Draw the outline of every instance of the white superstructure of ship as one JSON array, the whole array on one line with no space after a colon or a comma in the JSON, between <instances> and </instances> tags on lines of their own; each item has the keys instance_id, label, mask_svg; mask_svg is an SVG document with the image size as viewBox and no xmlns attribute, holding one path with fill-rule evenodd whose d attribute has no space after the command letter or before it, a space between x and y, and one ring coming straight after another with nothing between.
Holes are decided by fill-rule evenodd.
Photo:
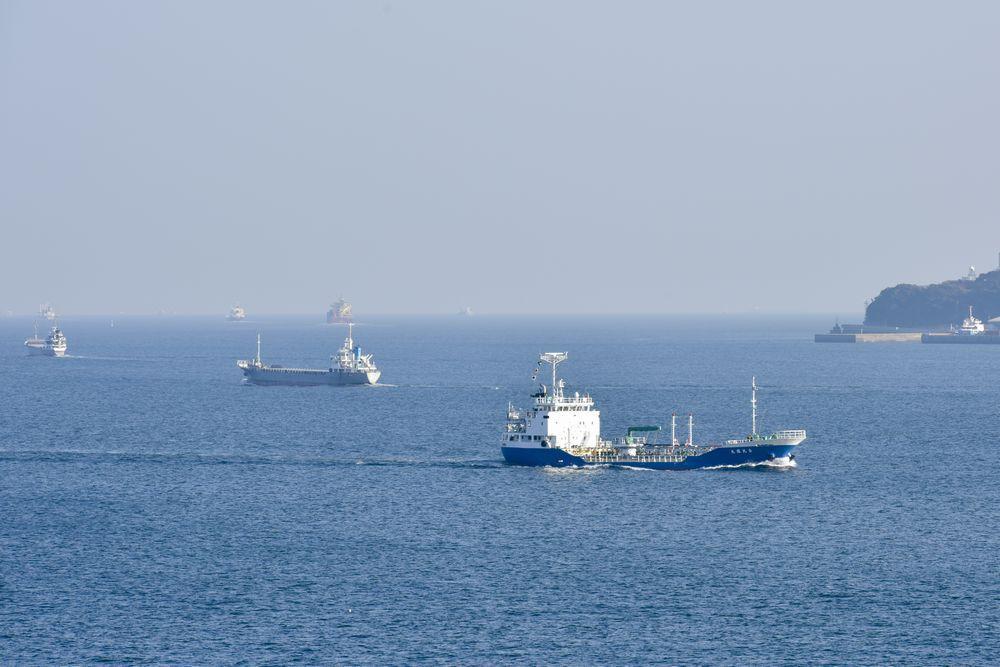
<instances>
[{"instance_id":1,"label":"white superstructure of ship","mask_svg":"<svg viewBox=\"0 0 1000 667\"><path fill-rule=\"evenodd\" d=\"M353 338L353 324L348 323L348 336L336 355L331 356L331 366L327 369L289 368L278 365L269 365L262 362L260 347L260 334L257 338L257 356L251 360L238 360L237 365L250 383L265 385L296 385L300 386L321 385L373 385L378 383L381 372L374 363L372 354L364 354Z\"/></svg>"},{"instance_id":2,"label":"white superstructure of ship","mask_svg":"<svg viewBox=\"0 0 1000 667\"><path fill-rule=\"evenodd\" d=\"M246 319L246 310L238 304L232 308L227 316L227 320L232 321L241 321Z\"/></svg>"},{"instance_id":3,"label":"white superstructure of ship","mask_svg":"<svg viewBox=\"0 0 1000 667\"><path fill-rule=\"evenodd\" d=\"M331 305L327 313L326 318L327 323L331 324L342 323L348 323L352 322L353 318L352 306L342 297Z\"/></svg>"},{"instance_id":4,"label":"white superstructure of ship","mask_svg":"<svg viewBox=\"0 0 1000 667\"><path fill-rule=\"evenodd\" d=\"M672 417L669 443L657 443L653 436L662 429L657 425L630 426L623 437L608 440L602 437L599 412L590 394L566 393L564 381L556 376L556 367L569 357L566 352L548 352L541 355L539 362L551 364L551 385L542 385L531 397L534 403L525 411L508 404L506 425L501 440L501 452L506 462L517 465L558 467L604 465L668 470L728 466L792 463L796 447L806 439L806 431L801 429L782 430L766 435L758 432L756 378L751 381L751 431L745 438L728 440L723 444L694 444L694 419L688 415L686 441L678 441L676 414Z\"/></svg>"},{"instance_id":5,"label":"white superstructure of ship","mask_svg":"<svg viewBox=\"0 0 1000 667\"><path fill-rule=\"evenodd\" d=\"M61 357L65 355L68 345L67 338L59 328L58 325L54 325L48 336L45 339L39 338L36 324L34 335L26 340L24 344L28 349L29 354L46 356Z\"/></svg>"},{"instance_id":6,"label":"white superstructure of ship","mask_svg":"<svg viewBox=\"0 0 1000 667\"><path fill-rule=\"evenodd\" d=\"M973 315L973 308L970 304L969 309L969 316L964 319L958 331L958 335L963 335L968 336L981 334L985 332L985 328L984 323Z\"/></svg>"},{"instance_id":7,"label":"white superstructure of ship","mask_svg":"<svg viewBox=\"0 0 1000 667\"><path fill-rule=\"evenodd\" d=\"M47 303L39 305L39 314L44 318L48 320L53 321L57 319L57 315L51 304Z\"/></svg>"}]
</instances>

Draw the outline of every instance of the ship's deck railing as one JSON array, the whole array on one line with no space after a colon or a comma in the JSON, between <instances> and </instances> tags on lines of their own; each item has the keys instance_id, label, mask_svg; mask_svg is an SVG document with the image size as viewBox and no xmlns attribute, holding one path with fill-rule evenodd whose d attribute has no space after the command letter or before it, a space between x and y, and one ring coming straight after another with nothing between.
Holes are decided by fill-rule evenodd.
<instances>
[{"instance_id":1,"label":"ship's deck railing","mask_svg":"<svg viewBox=\"0 0 1000 667\"><path fill-rule=\"evenodd\" d=\"M537 405L593 405L593 398L588 395L574 396L561 396L557 397L549 395L545 396L538 396L535 400Z\"/></svg>"},{"instance_id":2,"label":"ship's deck railing","mask_svg":"<svg viewBox=\"0 0 1000 667\"><path fill-rule=\"evenodd\" d=\"M251 369L258 370L270 373L278 373L319 374L330 374L332 369L313 369L289 367L283 367L256 365L251 361L239 360L236 365L242 369Z\"/></svg>"},{"instance_id":3,"label":"ship's deck railing","mask_svg":"<svg viewBox=\"0 0 1000 667\"><path fill-rule=\"evenodd\" d=\"M738 445L752 443L765 443L775 440L796 440L806 439L806 430L791 430L783 430L772 434L766 435L747 436L746 438L738 439L731 439L726 441L726 445Z\"/></svg>"},{"instance_id":4,"label":"ship's deck railing","mask_svg":"<svg viewBox=\"0 0 1000 667\"><path fill-rule=\"evenodd\" d=\"M635 455L631 455L623 454L617 451L613 452L602 451L597 453L590 453L584 454L588 462L599 463L626 463L633 462L637 463L664 462L672 463L684 461L689 456L694 454L655 454L651 453L645 454L639 453Z\"/></svg>"},{"instance_id":5,"label":"ship's deck railing","mask_svg":"<svg viewBox=\"0 0 1000 667\"><path fill-rule=\"evenodd\" d=\"M608 441L602 441L602 448L574 448L566 450L572 455L586 458L589 462L604 463L653 462L680 462L691 456L695 456L703 453L708 450L694 446L686 445L674 447L666 446L662 448L655 446L644 449L640 448L634 455L617 448L608 448Z\"/></svg>"},{"instance_id":6,"label":"ship's deck railing","mask_svg":"<svg viewBox=\"0 0 1000 667\"><path fill-rule=\"evenodd\" d=\"M624 447L635 447L637 446L642 447L650 444L648 438L644 436L625 436L612 439L610 442L613 446Z\"/></svg>"},{"instance_id":7,"label":"ship's deck railing","mask_svg":"<svg viewBox=\"0 0 1000 667\"><path fill-rule=\"evenodd\" d=\"M678 463L683 461L688 457L674 456L649 456L621 457L617 456L615 457L596 457L588 458L587 461L591 463L625 464L632 463Z\"/></svg>"}]
</instances>

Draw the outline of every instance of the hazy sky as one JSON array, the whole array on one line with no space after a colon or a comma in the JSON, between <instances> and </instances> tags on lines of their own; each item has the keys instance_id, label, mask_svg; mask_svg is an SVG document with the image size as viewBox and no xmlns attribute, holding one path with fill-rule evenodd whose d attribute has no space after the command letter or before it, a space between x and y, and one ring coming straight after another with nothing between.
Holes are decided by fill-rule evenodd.
<instances>
[{"instance_id":1,"label":"hazy sky","mask_svg":"<svg viewBox=\"0 0 1000 667\"><path fill-rule=\"evenodd\" d=\"M0 8L0 311L28 312L47 299L65 313L222 312L238 300L252 312L320 312L341 293L361 312L452 312L465 304L480 312L861 312L864 300L891 283L939 281L976 268L996 268L1000 234L1000 2L451 2L3 2Z\"/></svg>"}]
</instances>

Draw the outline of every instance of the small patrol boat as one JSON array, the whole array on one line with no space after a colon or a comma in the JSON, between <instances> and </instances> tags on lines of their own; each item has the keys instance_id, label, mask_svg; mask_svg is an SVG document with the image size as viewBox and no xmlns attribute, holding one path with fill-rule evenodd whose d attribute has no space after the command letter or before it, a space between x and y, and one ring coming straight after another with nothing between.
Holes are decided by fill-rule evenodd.
<instances>
[{"instance_id":1,"label":"small patrol boat","mask_svg":"<svg viewBox=\"0 0 1000 667\"><path fill-rule=\"evenodd\" d=\"M765 436L757 431L757 386L755 377L752 382L752 428L748 436L718 445L695 445L693 438L693 416L688 416L687 439L683 442L678 441L676 415L672 416L670 443L655 443L655 434L662 429L658 424L628 427L624 437L608 440L601 438L600 415L590 394L566 393L565 382L557 377L557 366L568 358L567 352L549 352L541 355L538 362L551 365L551 386L541 385L539 391L532 395L531 409L521 410L509 403L505 431L502 436L501 452L506 462L514 465L564 467L601 465L664 470L673 470L789 463L794 459L794 449L806 439L806 430L782 430Z\"/></svg>"}]
</instances>

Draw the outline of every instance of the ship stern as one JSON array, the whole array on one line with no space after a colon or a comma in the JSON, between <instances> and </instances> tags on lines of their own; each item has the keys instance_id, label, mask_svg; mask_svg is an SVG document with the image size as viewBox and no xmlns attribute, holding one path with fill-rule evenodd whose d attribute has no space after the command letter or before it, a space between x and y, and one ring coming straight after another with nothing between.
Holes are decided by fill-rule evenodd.
<instances>
[{"instance_id":1,"label":"ship stern","mask_svg":"<svg viewBox=\"0 0 1000 667\"><path fill-rule=\"evenodd\" d=\"M506 463L513 465L538 467L542 466L559 467L582 466L587 464L584 459L574 456L559 448L525 447L516 447L502 446L501 451Z\"/></svg>"}]
</instances>

